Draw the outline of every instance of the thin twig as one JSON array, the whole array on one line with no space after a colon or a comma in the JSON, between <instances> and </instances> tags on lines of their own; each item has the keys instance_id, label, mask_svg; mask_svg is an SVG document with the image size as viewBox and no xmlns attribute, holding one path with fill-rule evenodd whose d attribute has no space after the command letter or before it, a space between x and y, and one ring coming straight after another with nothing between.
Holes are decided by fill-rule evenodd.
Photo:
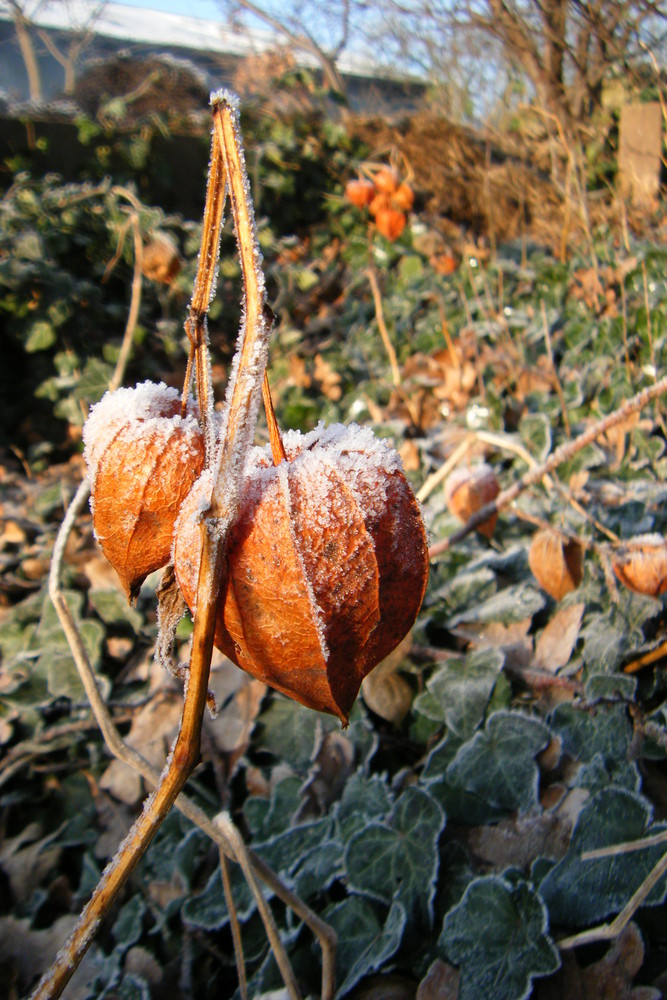
<instances>
[{"instance_id":1,"label":"thin twig","mask_svg":"<svg viewBox=\"0 0 667 1000\"><path fill-rule=\"evenodd\" d=\"M368 278L373 296L376 318L380 334L386 351L388 356L392 374L392 379L394 386L398 387L401 381L400 372L396 353L388 333L385 321L381 295L378 282L377 277L373 268L368 268L365 272Z\"/></svg>"},{"instance_id":2,"label":"thin twig","mask_svg":"<svg viewBox=\"0 0 667 1000\"><path fill-rule=\"evenodd\" d=\"M62 563L67 542L74 524L89 495L88 481L84 479L70 504L59 530L54 547L49 580L49 593L58 614L93 713L106 745L112 755L132 768L152 787L159 781L160 773L120 736L100 690L77 626L63 595L61 587ZM322 1000L332 1000L334 992L335 934L301 899L288 889L267 864L248 850L248 856L256 874L283 903L292 909L318 939L323 952ZM181 792L175 803L176 807L192 822L196 825L232 860L237 860L234 850L224 834L201 809Z\"/></svg>"},{"instance_id":3,"label":"thin twig","mask_svg":"<svg viewBox=\"0 0 667 1000\"><path fill-rule=\"evenodd\" d=\"M556 366L554 357L548 320L544 300L540 301L546 350L552 371L554 383L561 407L564 429L567 437L571 438L571 430L565 397Z\"/></svg>"},{"instance_id":4,"label":"thin twig","mask_svg":"<svg viewBox=\"0 0 667 1000\"><path fill-rule=\"evenodd\" d=\"M232 887L229 872L229 864L224 850L220 846L219 855L222 885L230 921L237 976L239 983L239 992L242 1000L248 1000L247 981L243 948L239 918L234 901Z\"/></svg>"},{"instance_id":5,"label":"thin twig","mask_svg":"<svg viewBox=\"0 0 667 1000\"><path fill-rule=\"evenodd\" d=\"M626 842L592 850L581 854L581 861L595 860L609 857L613 857L660 845L667 842L667 829L657 834L646 837L638 840Z\"/></svg>"},{"instance_id":6,"label":"thin twig","mask_svg":"<svg viewBox=\"0 0 667 1000\"><path fill-rule=\"evenodd\" d=\"M234 848L238 862L254 897L278 966L287 990L291 1000L301 1000L301 995L290 963L282 942L272 913L262 893L249 860L245 845L238 831L226 813L220 813L213 822L223 831Z\"/></svg>"},{"instance_id":7,"label":"thin twig","mask_svg":"<svg viewBox=\"0 0 667 1000\"><path fill-rule=\"evenodd\" d=\"M109 383L109 390L113 391L121 386L132 348L133 337L139 314L142 289L142 276L143 244L137 211L132 211L130 218L134 239L134 266L130 305L125 329L115 369Z\"/></svg>"},{"instance_id":8,"label":"thin twig","mask_svg":"<svg viewBox=\"0 0 667 1000\"><path fill-rule=\"evenodd\" d=\"M464 439L455 449L446 461L433 473L426 479L416 495L417 498L422 504L438 485L444 481L457 466L462 458L467 454L474 443L475 435L467 435Z\"/></svg>"},{"instance_id":9,"label":"thin twig","mask_svg":"<svg viewBox=\"0 0 667 1000\"><path fill-rule=\"evenodd\" d=\"M558 467L617 424L624 422L632 414L642 409L651 401L667 391L667 375L657 382L638 393L615 411L598 421L576 438L565 443L556 449L542 465L527 472L510 487L499 493L495 500L483 506L458 530L430 547L429 554L432 558L446 551L459 542L488 519L510 505L523 491L536 484L547 474L555 471Z\"/></svg>"},{"instance_id":10,"label":"thin twig","mask_svg":"<svg viewBox=\"0 0 667 1000\"><path fill-rule=\"evenodd\" d=\"M636 912L648 897L655 886L667 870L667 851L665 853L632 896L626 905L611 923L598 926L561 940L557 944L560 949L564 950L597 942L616 938L628 924Z\"/></svg>"},{"instance_id":11,"label":"thin twig","mask_svg":"<svg viewBox=\"0 0 667 1000\"><path fill-rule=\"evenodd\" d=\"M212 465L215 445L212 423L212 383L207 342L207 314L214 291L217 272L220 237L227 191L226 186L226 172L219 140L214 132L212 136L210 162L203 222L199 263L185 327L190 344L190 349L181 404L182 415L186 412L192 371L193 361L196 365L196 381L200 414L206 445L206 462L208 467Z\"/></svg>"}]
</instances>

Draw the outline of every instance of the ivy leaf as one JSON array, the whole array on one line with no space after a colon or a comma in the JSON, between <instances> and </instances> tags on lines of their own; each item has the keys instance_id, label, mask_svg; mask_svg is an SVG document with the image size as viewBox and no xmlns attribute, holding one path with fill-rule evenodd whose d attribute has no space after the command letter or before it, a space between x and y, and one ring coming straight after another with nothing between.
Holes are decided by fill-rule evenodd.
<instances>
[{"instance_id":1,"label":"ivy leaf","mask_svg":"<svg viewBox=\"0 0 667 1000\"><path fill-rule=\"evenodd\" d=\"M437 843L445 822L445 816L438 803L420 788L410 787L402 794L386 822L371 822L352 836L346 849L345 864L351 889L388 904L395 898L401 901L409 914L419 913L424 926L430 926L433 916L433 898L438 867Z\"/></svg>"},{"instance_id":2,"label":"ivy leaf","mask_svg":"<svg viewBox=\"0 0 667 1000\"><path fill-rule=\"evenodd\" d=\"M88 596L89 602L105 624L126 623L135 631L139 630L143 622L142 616L136 609L129 605L123 594L119 590L115 589L90 589Z\"/></svg>"},{"instance_id":3,"label":"ivy leaf","mask_svg":"<svg viewBox=\"0 0 667 1000\"><path fill-rule=\"evenodd\" d=\"M357 772L351 776L346 785L337 810L337 816L344 841L348 840L357 830L365 828L370 820L384 818L390 811L393 802L385 778L378 775L367 777Z\"/></svg>"},{"instance_id":4,"label":"ivy leaf","mask_svg":"<svg viewBox=\"0 0 667 1000\"><path fill-rule=\"evenodd\" d=\"M132 973L125 973L119 986L115 986L109 991L105 990L100 996L100 1000L105 1000L112 997L116 1000L150 1000L151 992L147 982L143 978Z\"/></svg>"},{"instance_id":5,"label":"ivy leaf","mask_svg":"<svg viewBox=\"0 0 667 1000\"><path fill-rule=\"evenodd\" d=\"M599 705L594 715L575 708L569 704L565 703L558 706L554 712L550 721L552 729L559 734L563 742L563 750L575 760L590 761L596 753L600 753L606 758L625 757L632 735L632 728L624 705Z\"/></svg>"},{"instance_id":6,"label":"ivy leaf","mask_svg":"<svg viewBox=\"0 0 667 1000\"><path fill-rule=\"evenodd\" d=\"M224 926L230 918L224 895L220 868L216 867L202 892L188 897L183 904L181 911L183 920L190 926L204 930L216 930ZM246 921L255 909L255 900L238 864L229 865L229 872L234 902L239 920Z\"/></svg>"},{"instance_id":7,"label":"ivy leaf","mask_svg":"<svg viewBox=\"0 0 667 1000\"><path fill-rule=\"evenodd\" d=\"M499 622L503 624L522 621L533 616L545 606L546 597L530 583L524 582L514 586L508 587L493 595L482 603L473 604L449 619L447 624L450 628L463 622L469 623L473 622L484 623Z\"/></svg>"},{"instance_id":8,"label":"ivy leaf","mask_svg":"<svg viewBox=\"0 0 667 1000\"><path fill-rule=\"evenodd\" d=\"M243 809L244 815L255 840L260 841L267 840L272 836L289 828L291 822L301 803L299 792L302 785L301 779L295 775L290 775L273 785L270 799L256 796L249 797L244 804Z\"/></svg>"},{"instance_id":9,"label":"ivy leaf","mask_svg":"<svg viewBox=\"0 0 667 1000\"><path fill-rule=\"evenodd\" d=\"M297 703L286 698L276 698L272 702L268 710L261 715L262 731L258 745L274 754L279 760L292 765L295 769L306 772L321 734L335 728L337 724L333 717L314 712Z\"/></svg>"},{"instance_id":10,"label":"ivy leaf","mask_svg":"<svg viewBox=\"0 0 667 1000\"><path fill-rule=\"evenodd\" d=\"M490 568L485 567L472 571L462 571L454 575L452 579L448 579L444 586L437 591L437 596L444 599L450 611L462 610L473 606L480 601L492 596L496 592L497 584L495 575Z\"/></svg>"},{"instance_id":11,"label":"ivy leaf","mask_svg":"<svg viewBox=\"0 0 667 1000\"><path fill-rule=\"evenodd\" d=\"M499 876L486 876L474 880L467 888L460 903L446 915L438 945L444 958L460 967L461 972L459 1000L479 1000L482 996L499 1000L522 1000L530 995L533 978L553 973L560 965L559 953L547 933L547 912L541 899L528 883L522 880L513 883Z\"/></svg>"},{"instance_id":12,"label":"ivy leaf","mask_svg":"<svg viewBox=\"0 0 667 1000\"><path fill-rule=\"evenodd\" d=\"M131 898L121 909L113 926L112 933L119 947L125 950L138 942L142 933L143 919L146 909L145 903L141 895L136 895Z\"/></svg>"},{"instance_id":13,"label":"ivy leaf","mask_svg":"<svg viewBox=\"0 0 667 1000\"><path fill-rule=\"evenodd\" d=\"M601 791L586 804L577 821L567 853L547 874L539 886L541 894L547 904L552 922L568 927L577 927L597 922L622 909L664 853L664 844L598 859L582 860L582 854L596 849L638 840L662 831L665 825L649 827L652 816L651 806L641 795L619 788L608 788ZM646 905L658 905L667 893L667 876L662 879L649 896Z\"/></svg>"},{"instance_id":14,"label":"ivy leaf","mask_svg":"<svg viewBox=\"0 0 667 1000\"><path fill-rule=\"evenodd\" d=\"M452 732L461 739L467 739L473 734L482 721L497 679L504 662L504 657L500 650L490 648L475 652L461 660L452 660L442 665L427 682L427 689L441 708L443 721Z\"/></svg>"},{"instance_id":15,"label":"ivy leaf","mask_svg":"<svg viewBox=\"0 0 667 1000\"><path fill-rule=\"evenodd\" d=\"M400 944L406 921L405 908L398 902L393 902L383 925L378 918L376 909L366 898L351 896L327 911L324 917L337 934L337 947L336 956L338 989L337 995L342 997L354 987L362 977L381 968L384 963L394 955Z\"/></svg>"},{"instance_id":16,"label":"ivy leaf","mask_svg":"<svg viewBox=\"0 0 667 1000\"><path fill-rule=\"evenodd\" d=\"M551 449L552 444L551 423L547 416L543 413L527 413L519 422L519 433L531 454L539 463L544 462Z\"/></svg>"},{"instance_id":17,"label":"ivy leaf","mask_svg":"<svg viewBox=\"0 0 667 1000\"><path fill-rule=\"evenodd\" d=\"M47 350L57 341L56 333L51 324L46 321L36 321L31 327L24 345L26 351L32 353Z\"/></svg>"},{"instance_id":18,"label":"ivy leaf","mask_svg":"<svg viewBox=\"0 0 667 1000\"><path fill-rule=\"evenodd\" d=\"M637 787L638 775L636 766L627 760L627 753L633 736L631 724L624 704L599 705L594 715L564 703L556 708L550 721L551 727L562 739L564 752L574 760L591 767L582 767L577 782L598 790L602 785L614 784L633 790ZM597 690L603 695L604 689L596 683L589 691ZM596 675L591 681L600 679L606 679ZM611 681L615 679L613 675L606 678ZM620 677L621 681L630 679Z\"/></svg>"},{"instance_id":19,"label":"ivy leaf","mask_svg":"<svg viewBox=\"0 0 667 1000\"><path fill-rule=\"evenodd\" d=\"M113 367L107 363L95 357L87 359L83 372L78 380L74 395L78 399L87 401L91 403L96 402L102 397L107 390L113 373Z\"/></svg>"},{"instance_id":20,"label":"ivy leaf","mask_svg":"<svg viewBox=\"0 0 667 1000\"><path fill-rule=\"evenodd\" d=\"M344 875L343 854L343 845L341 841L333 839L327 839L322 841L310 851L305 853L293 875L295 893L303 899L309 899L327 890L334 881Z\"/></svg>"},{"instance_id":21,"label":"ivy leaf","mask_svg":"<svg viewBox=\"0 0 667 1000\"><path fill-rule=\"evenodd\" d=\"M489 717L485 729L461 746L446 772L447 779L476 794L493 806L524 812L537 803L539 773L535 758L549 742L550 732L546 725L539 720L516 712L500 710Z\"/></svg>"},{"instance_id":22,"label":"ivy leaf","mask_svg":"<svg viewBox=\"0 0 667 1000\"><path fill-rule=\"evenodd\" d=\"M489 803L482 797L465 789L455 775L448 774L448 769L462 744L458 738L448 734L429 754L421 779L426 784L429 794L441 804L448 819L472 826L490 822L503 816L506 812Z\"/></svg>"},{"instance_id":23,"label":"ivy leaf","mask_svg":"<svg viewBox=\"0 0 667 1000\"><path fill-rule=\"evenodd\" d=\"M331 827L331 820L327 818L316 821L297 825L260 844L254 844L254 850L271 868L285 876L298 864L305 855L320 845L323 840L328 839Z\"/></svg>"},{"instance_id":24,"label":"ivy leaf","mask_svg":"<svg viewBox=\"0 0 667 1000\"><path fill-rule=\"evenodd\" d=\"M626 654L636 649L644 640L642 629L646 622L655 617L660 609L655 600L646 596L637 594L623 588L619 592L619 604L613 604L606 613L592 616L582 629L579 636L583 639L582 657L586 665L596 672L604 671L610 673L618 668ZM637 530L636 523L628 533L633 534Z\"/></svg>"}]
</instances>

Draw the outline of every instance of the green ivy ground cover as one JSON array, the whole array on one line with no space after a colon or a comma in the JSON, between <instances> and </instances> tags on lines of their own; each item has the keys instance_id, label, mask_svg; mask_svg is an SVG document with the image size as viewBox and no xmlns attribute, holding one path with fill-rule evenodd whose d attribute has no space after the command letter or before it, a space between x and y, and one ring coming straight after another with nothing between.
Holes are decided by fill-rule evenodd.
<instances>
[{"instance_id":1,"label":"green ivy ground cover","mask_svg":"<svg viewBox=\"0 0 667 1000\"><path fill-rule=\"evenodd\" d=\"M582 584L557 603L540 588L527 563L536 523L548 522L590 544L667 531L664 399L584 450L500 516L492 541L474 534L433 560L427 597L410 639L363 690L347 728L259 687L219 658L213 668L222 714L205 725L202 764L191 782L191 794L211 814L228 809L254 849L338 933L338 996L516 1000L557 996L658 997L666 982L665 877L659 879L620 942L561 951L558 941L619 914L665 852L667 738L664 598L645 597L615 583L600 548L586 550ZM485 265L467 256L448 277L434 270L422 236L430 223L416 213L398 244L387 244L339 195L355 164L331 125L307 144L305 129L278 127L258 139L259 212L275 195L290 200L308 174L309 228L287 233L262 214L260 236L277 324L269 369L281 426L307 428L320 419L367 422L399 447L416 490L467 434L477 434L470 456L487 460L503 486L664 373L667 348L667 252L650 234L619 248L613 234L596 234L598 290L581 292L594 270L590 257L559 263L545 249L505 246ZM6 447L3 453L0 643L0 980L18 997L53 955L141 805L142 783L108 759L45 588L48 560L59 521L81 475L77 427L108 381L125 323L132 272L129 202L111 183L76 186L17 173L0 206L0 305L7 331L2 400ZM237 989L230 924L215 847L175 811L164 824L74 981L72 997L234 997ZM157 578L148 579L135 609L127 606L96 548L88 513L77 520L64 564L68 600L109 705L128 740L160 767L177 724L182 693L152 662ZM129 380L169 377L176 384L184 365L182 320L195 265L199 225L141 206L140 231L168 230L178 243L184 267L170 290L145 282ZM232 875L252 996L272 995L281 983L250 891L235 868ZM238 318L238 274L230 232L226 234L211 332L220 390ZM318 995L320 955L301 923L274 899L271 905L305 996ZM443 539L458 527L439 486L422 504L431 543ZM401 366L400 386L392 378L365 270L378 274L386 324ZM444 326L474 374L470 385L446 388ZM585 861L584 852L649 839L640 849ZM179 656L187 658L188 621L179 629Z\"/></svg>"}]
</instances>

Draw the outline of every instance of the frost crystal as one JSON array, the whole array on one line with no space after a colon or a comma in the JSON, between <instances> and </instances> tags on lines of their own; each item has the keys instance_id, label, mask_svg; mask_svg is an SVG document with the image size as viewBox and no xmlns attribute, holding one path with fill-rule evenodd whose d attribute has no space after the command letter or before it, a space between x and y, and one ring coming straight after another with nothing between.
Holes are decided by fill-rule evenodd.
<instances>
[{"instance_id":1,"label":"frost crystal","mask_svg":"<svg viewBox=\"0 0 667 1000\"><path fill-rule=\"evenodd\" d=\"M84 455L92 484L95 478L98 465L107 448L121 429L136 427L137 436L145 433L147 429L163 434L166 439L175 429L194 430L197 425L194 413L194 404L190 405L188 414L182 419L179 414L180 394L176 389L168 387L164 382L156 383L147 381L132 388L122 388L107 392L98 403L93 406L83 429ZM154 426L146 428L147 422L153 422ZM184 441L183 448L188 449Z\"/></svg>"}]
</instances>

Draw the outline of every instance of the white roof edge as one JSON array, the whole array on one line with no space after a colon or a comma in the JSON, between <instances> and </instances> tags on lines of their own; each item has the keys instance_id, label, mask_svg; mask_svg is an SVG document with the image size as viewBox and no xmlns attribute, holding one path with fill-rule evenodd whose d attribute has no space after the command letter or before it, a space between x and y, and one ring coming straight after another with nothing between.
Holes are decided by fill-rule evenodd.
<instances>
[{"instance_id":1,"label":"white roof edge","mask_svg":"<svg viewBox=\"0 0 667 1000\"><path fill-rule=\"evenodd\" d=\"M57 0L49 3L42 0L25 0L23 8L28 18L41 27L65 31L79 31L94 26L95 34L128 41L240 56L261 53L281 44L280 36L274 31L255 29L230 30L221 22L111 2L105 4L89 0ZM337 65L341 72L363 76L376 76L389 78L393 75L388 67L380 65L362 54L348 53L338 58ZM0 20L12 20L11 9L7 0L0 0ZM302 52L299 57L303 66L317 66L317 60L311 53Z\"/></svg>"}]
</instances>

